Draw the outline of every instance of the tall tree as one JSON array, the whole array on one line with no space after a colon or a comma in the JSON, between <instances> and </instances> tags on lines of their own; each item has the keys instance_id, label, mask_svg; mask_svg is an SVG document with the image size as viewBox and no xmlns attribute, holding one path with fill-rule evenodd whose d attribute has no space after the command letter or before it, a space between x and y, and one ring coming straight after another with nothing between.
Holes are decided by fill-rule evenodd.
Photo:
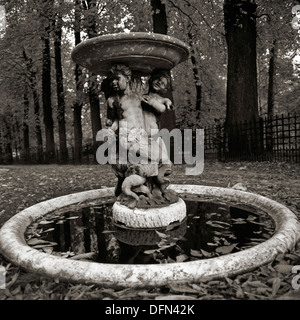
<instances>
[{"instance_id":1,"label":"tall tree","mask_svg":"<svg viewBox=\"0 0 300 320\"><path fill-rule=\"evenodd\" d=\"M202 96L202 88L201 81L198 69L197 62L196 53L194 47L193 40L193 36L191 32L188 32L189 43L191 50L191 60L193 68L193 72L196 90L196 107L195 109L199 111L201 110Z\"/></svg>"},{"instance_id":2,"label":"tall tree","mask_svg":"<svg viewBox=\"0 0 300 320\"><path fill-rule=\"evenodd\" d=\"M229 130L229 150L238 152L251 149L246 137L242 135L238 128L234 130L232 128L239 123L247 121L258 121L258 105L257 82L256 49L256 5L255 1L249 0L225 0L224 5L224 14L226 38L228 51L227 94L227 100L226 123Z\"/></svg>"},{"instance_id":3,"label":"tall tree","mask_svg":"<svg viewBox=\"0 0 300 320\"><path fill-rule=\"evenodd\" d=\"M74 72L75 72L76 96L76 98L72 106L73 112L74 141L74 157L75 163L80 164L82 160L82 123L81 119L83 103L83 98L82 100L83 92L83 88L81 76L82 76L82 71L80 66L76 63ZM75 8L74 27L75 45L77 45L81 42L81 38L80 34L81 30L81 11L80 0L75 0Z\"/></svg>"},{"instance_id":4,"label":"tall tree","mask_svg":"<svg viewBox=\"0 0 300 320\"><path fill-rule=\"evenodd\" d=\"M215 117L224 117L225 109L225 88L224 81L226 73L225 67L225 50L219 50L224 47L225 42L222 11L223 5L223 0L206 1L190 0L166 0L168 24L168 35L176 37L190 45L190 60L178 66L172 71L174 90L173 94L176 102L176 119L177 125L183 128L190 127L201 127L211 124Z\"/></svg>"},{"instance_id":5,"label":"tall tree","mask_svg":"<svg viewBox=\"0 0 300 320\"><path fill-rule=\"evenodd\" d=\"M23 139L22 154L21 159L22 157L26 164L27 163L28 163L30 159L30 147L29 130L29 126L28 122L29 118L29 105L30 105L27 92L25 92L23 97L24 101L24 107L23 126Z\"/></svg>"},{"instance_id":6,"label":"tall tree","mask_svg":"<svg viewBox=\"0 0 300 320\"><path fill-rule=\"evenodd\" d=\"M50 163L55 160L55 151L54 128L54 124L52 112L51 83L51 65L50 42L50 34L52 30L53 22L53 1L43 0L41 10L41 22L44 26L42 37L43 48L42 51L42 92L43 112L45 129L46 145L46 161Z\"/></svg>"},{"instance_id":7,"label":"tall tree","mask_svg":"<svg viewBox=\"0 0 300 320\"><path fill-rule=\"evenodd\" d=\"M99 144L96 140L96 136L98 131L102 128L100 113L100 109L99 90L98 85L97 76L91 73L90 72L88 81L89 85L88 86L88 92L90 108L91 120L92 127L93 145L94 155L96 155L96 151L99 145ZM98 15L96 0L88 0L84 1L85 11L85 25L89 40L90 39L98 35L97 30L96 19L97 13Z\"/></svg>"},{"instance_id":8,"label":"tall tree","mask_svg":"<svg viewBox=\"0 0 300 320\"><path fill-rule=\"evenodd\" d=\"M13 160L12 131L12 115L10 111L6 111L2 116L3 130L3 141L5 157L5 163L9 164L13 164ZM7 106L7 110L10 110L10 106Z\"/></svg>"},{"instance_id":9,"label":"tall tree","mask_svg":"<svg viewBox=\"0 0 300 320\"><path fill-rule=\"evenodd\" d=\"M54 45L55 55L56 82L57 98L57 111L58 127L58 131L60 151L60 159L62 163L67 163L68 159L68 155L66 134L65 111L65 104L64 89L63 80L62 57L61 51L62 33L62 12L58 11L56 20Z\"/></svg>"},{"instance_id":10,"label":"tall tree","mask_svg":"<svg viewBox=\"0 0 300 320\"><path fill-rule=\"evenodd\" d=\"M166 11L166 7L164 3L160 0L151 0L152 11L153 27L153 31L154 33L165 34L165 36L168 32L168 27ZM161 128L165 128L171 131L172 130L174 129L176 125L176 121L175 114L174 110L168 110L160 116L160 124ZM172 101L174 101L172 93L172 85L171 88L164 96L168 98Z\"/></svg>"},{"instance_id":11,"label":"tall tree","mask_svg":"<svg viewBox=\"0 0 300 320\"><path fill-rule=\"evenodd\" d=\"M40 104L37 86L37 82L36 75L37 72L33 66L33 64L32 59L27 56L25 49L23 49L22 54L25 63L27 76L26 76L28 83L29 87L31 90L33 99L34 109L34 121L35 127L34 129L36 137L37 153L37 159L39 163L43 163L43 144L41 124L40 117Z\"/></svg>"}]
</instances>

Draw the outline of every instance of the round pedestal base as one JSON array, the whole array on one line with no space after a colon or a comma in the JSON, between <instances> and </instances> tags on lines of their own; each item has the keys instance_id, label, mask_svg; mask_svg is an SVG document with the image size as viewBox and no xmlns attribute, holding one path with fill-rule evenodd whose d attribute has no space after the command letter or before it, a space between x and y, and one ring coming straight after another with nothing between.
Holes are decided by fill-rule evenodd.
<instances>
[{"instance_id":1,"label":"round pedestal base","mask_svg":"<svg viewBox=\"0 0 300 320\"><path fill-rule=\"evenodd\" d=\"M184 201L179 198L178 202L172 204L165 207L145 209L138 209L140 208L131 209L125 206L120 204L118 201L114 203L112 210L113 216L113 220L115 223L123 225L129 228L143 229L150 228L157 228L166 227L172 223L176 221L180 222L184 220L186 216L186 206Z\"/></svg>"}]
</instances>

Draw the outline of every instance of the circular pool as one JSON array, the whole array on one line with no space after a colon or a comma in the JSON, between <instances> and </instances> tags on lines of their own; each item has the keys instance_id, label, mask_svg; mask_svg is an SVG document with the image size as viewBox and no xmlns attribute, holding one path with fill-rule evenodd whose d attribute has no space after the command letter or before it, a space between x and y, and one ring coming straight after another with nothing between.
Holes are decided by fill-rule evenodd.
<instances>
[{"instance_id":1,"label":"circular pool","mask_svg":"<svg viewBox=\"0 0 300 320\"><path fill-rule=\"evenodd\" d=\"M114 188L109 188L87 191L63 196L39 203L20 212L7 221L0 231L0 251L3 256L14 264L19 266L29 271L64 280L85 283L91 283L113 287L136 287L165 285L173 282L177 283L206 281L247 272L273 260L277 255L293 249L300 236L300 223L292 211L275 201L259 195L227 188L214 187L195 185L170 185L169 189L176 191L183 200L187 196L218 201L233 202L250 206L268 214L275 221L275 232L268 240L245 250L217 257L193 261L158 264L139 265L129 264L111 264L74 260L51 255L32 248L25 241L24 234L28 226L33 222L51 212L68 206L101 199L103 200L114 197Z\"/></svg>"}]
</instances>

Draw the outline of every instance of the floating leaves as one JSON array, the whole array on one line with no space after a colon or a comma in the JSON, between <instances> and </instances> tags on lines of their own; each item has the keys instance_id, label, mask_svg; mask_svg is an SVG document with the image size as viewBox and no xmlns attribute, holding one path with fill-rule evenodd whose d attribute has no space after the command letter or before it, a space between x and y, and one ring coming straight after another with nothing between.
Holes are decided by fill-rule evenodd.
<instances>
[{"instance_id":1,"label":"floating leaves","mask_svg":"<svg viewBox=\"0 0 300 320\"><path fill-rule=\"evenodd\" d=\"M227 228L223 225L219 223L221 222L217 221L212 221L208 220L210 221L206 221L206 224L212 227L221 228Z\"/></svg>"},{"instance_id":2,"label":"floating leaves","mask_svg":"<svg viewBox=\"0 0 300 320\"><path fill-rule=\"evenodd\" d=\"M216 248L215 252L216 251L218 253L223 254L227 254L232 252L235 247L236 249L237 243L234 243L228 246L223 246Z\"/></svg>"},{"instance_id":3,"label":"floating leaves","mask_svg":"<svg viewBox=\"0 0 300 320\"><path fill-rule=\"evenodd\" d=\"M54 221L52 220L48 221L50 220L43 220L39 222L39 225L45 225L54 223Z\"/></svg>"},{"instance_id":4,"label":"floating leaves","mask_svg":"<svg viewBox=\"0 0 300 320\"><path fill-rule=\"evenodd\" d=\"M168 238L168 235L163 233L156 230L155 229L156 234L161 238L164 239Z\"/></svg>"},{"instance_id":5,"label":"floating leaves","mask_svg":"<svg viewBox=\"0 0 300 320\"><path fill-rule=\"evenodd\" d=\"M72 260L81 260L92 259L96 254L96 252L91 252L87 253L84 253L75 255L71 255L70 258Z\"/></svg>"},{"instance_id":6,"label":"floating leaves","mask_svg":"<svg viewBox=\"0 0 300 320\"><path fill-rule=\"evenodd\" d=\"M199 250L195 250L191 249L190 252L190 254L194 257L198 257L199 258L203 257L203 255L201 251Z\"/></svg>"},{"instance_id":7,"label":"floating leaves","mask_svg":"<svg viewBox=\"0 0 300 320\"><path fill-rule=\"evenodd\" d=\"M232 218L232 223L235 224L247 224L247 221L245 219L241 218Z\"/></svg>"},{"instance_id":8,"label":"floating leaves","mask_svg":"<svg viewBox=\"0 0 300 320\"><path fill-rule=\"evenodd\" d=\"M189 256L185 254L181 254L177 256L176 257L176 262L183 262L189 260Z\"/></svg>"},{"instance_id":9,"label":"floating leaves","mask_svg":"<svg viewBox=\"0 0 300 320\"><path fill-rule=\"evenodd\" d=\"M27 244L36 249L41 249L47 247L52 247L56 245L57 245L57 243L35 238L31 238L31 239L27 241Z\"/></svg>"}]
</instances>

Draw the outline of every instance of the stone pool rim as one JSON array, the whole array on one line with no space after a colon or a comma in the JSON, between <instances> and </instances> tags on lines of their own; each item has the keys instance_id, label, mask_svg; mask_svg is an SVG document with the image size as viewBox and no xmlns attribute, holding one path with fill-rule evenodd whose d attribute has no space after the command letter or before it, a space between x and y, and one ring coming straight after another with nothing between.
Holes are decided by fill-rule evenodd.
<instances>
[{"instance_id":1,"label":"stone pool rim","mask_svg":"<svg viewBox=\"0 0 300 320\"><path fill-rule=\"evenodd\" d=\"M232 202L247 205L267 213L275 221L275 230L272 236L264 242L242 251L208 259L176 263L164 264L131 265L127 264L109 264L94 262L72 260L51 255L34 249L27 245L24 236L27 227L36 220L53 211L67 206L114 196L114 188L106 188L79 192L51 199L34 205L22 211L11 218L4 224L0 231L0 252L6 259L28 271L35 272L42 275L78 283L94 284L112 287L146 287L166 285L172 283L178 283L199 282L228 277L247 272L272 261L279 255L293 249L300 238L300 224L295 214L285 206L275 201L260 195L228 188L196 185L185 185L173 184L168 187L179 193L184 200L185 195L226 202Z\"/></svg>"}]
</instances>

